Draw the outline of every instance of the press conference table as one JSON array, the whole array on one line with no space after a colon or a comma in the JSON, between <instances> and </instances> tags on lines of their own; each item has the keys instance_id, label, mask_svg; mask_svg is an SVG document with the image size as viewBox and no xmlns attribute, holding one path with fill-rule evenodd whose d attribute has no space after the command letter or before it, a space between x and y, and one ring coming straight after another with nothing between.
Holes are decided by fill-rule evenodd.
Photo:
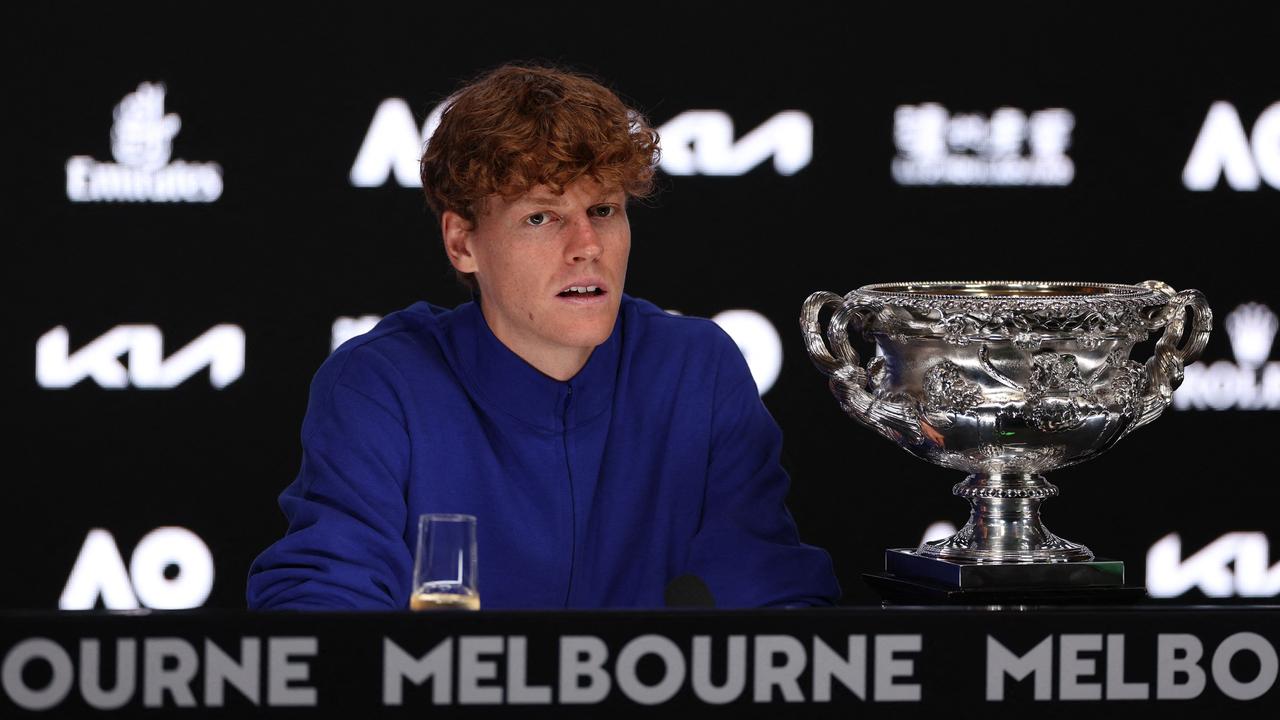
<instances>
[{"instance_id":1,"label":"press conference table","mask_svg":"<svg viewBox=\"0 0 1280 720\"><path fill-rule=\"evenodd\" d=\"M486 717L495 715L607 717L677 713L697 717L977 717L981 716L1106 717L1145 711L1176 718L1227 710L1233 718L1280 716L1277 650L1280 645L1280 605L1180 606L1143 605L1115 607L852 607L806 610L737 611L723 610L374 613L134 612L7 612L0 615L0 717L150 716L155 717L308 717L332 711L347 717Z\"/></svg>"}]
</instances>

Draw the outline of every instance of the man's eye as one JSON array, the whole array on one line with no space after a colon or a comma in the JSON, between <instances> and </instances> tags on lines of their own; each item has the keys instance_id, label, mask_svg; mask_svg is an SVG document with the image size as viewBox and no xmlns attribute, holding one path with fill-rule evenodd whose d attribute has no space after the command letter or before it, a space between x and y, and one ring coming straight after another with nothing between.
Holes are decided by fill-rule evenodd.
<instances>
[{"instance_id":1,"label":"man's eye","mask_svg":"<svg viewBox=\"0 0 1280 720\"><path fill-rule=\"evenodd\" d=\"M613 206L607 205L600 206L596 206L593 210L593 214L597 217L608 217L614 215L616 210Z\"/></svg>"},{"instance_id":2,"label":"man's eye","mask_svg":"<svg viewBox=\"0 0 1280 720\"><path fill-rule=\"evenodd\" d=\"M537 213L528 217L526 221L529 225L536 226L540 226L545 224L551 220L547 213Z\"/></svg>"}]
</instances>

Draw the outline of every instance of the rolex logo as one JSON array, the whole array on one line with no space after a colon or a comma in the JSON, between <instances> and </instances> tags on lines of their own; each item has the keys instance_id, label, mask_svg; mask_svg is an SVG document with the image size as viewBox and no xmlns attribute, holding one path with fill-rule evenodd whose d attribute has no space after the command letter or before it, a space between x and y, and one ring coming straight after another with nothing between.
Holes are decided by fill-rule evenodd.
<instances>
[{"instance_id":1,"label":"rolex logo","mask_svg":"<svg viewBox=\"0 0 1280 720\"><path fill-rule=\"evenodd\" d=\"M1275 313L1266 306L1258 303L1248 303L1239 306L1226 318L1225 325L1236 360L1241 366L1253 369L1261 368L1268 360L1275 335L1280 324Z\"/></svg>"},{"instance_id":2,"label":"rolex logo","mask_svg":"<svg viewBox=\"0 0 1280 720\"><path fill-rule=\"evenodd\" d=\"M1263 304L1251 302L1236 307L1225 319L1225 325L1235 359L1193 363L1185 368L1184 382L1174 394L1173 405L1178 410L1280 410L1280 361L1269 360L1273 342L1280 324L1277 314Z\"/></svg>"}]
</instances>

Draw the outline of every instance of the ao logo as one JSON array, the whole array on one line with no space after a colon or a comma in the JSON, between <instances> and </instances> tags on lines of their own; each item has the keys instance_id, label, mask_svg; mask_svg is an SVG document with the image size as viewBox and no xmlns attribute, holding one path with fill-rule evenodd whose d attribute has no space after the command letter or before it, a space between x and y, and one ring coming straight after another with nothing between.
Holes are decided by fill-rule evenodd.
<instances>
[{"instance_id":1,"label":"ao logo","mask_svg":"<svg viewBox=\"0 0 1280 720\"><path fill-rule=\"evenodd\" d=\"M119 389L130 387L160 389L175 387L208 366L212 387L222 389L243 375L245 364L245 334L238 325L221 324L215 326L166 358L163 353L164 337L155 325L118 325L73 353L69 349L69 332L65 326L55 327L40 337L36 346L36 380L44 388L69 388L90 377L102 388ZM127 355L127 367L120 362L121 355Z\"/></svg>"},{"instance_id":2,"label":"ao logo","mask_svg":"<svg viewBox=\"0 0 1280 720\"><path fill-rule=\"evenodd\" d=\"M1236 108L1228 102L1218 101L1211 105L1183 171L1183 183L1188 190L1207 191L1216 187L1221 176L1225 175L1228 186L1235 190L1248 191L1258 190L1263 181L1272 188L1280 189L1280 102L1273 103L1260 114L1254 123L1251 136L1247 136Z\"/></svg>"},{"instance_id":3,"label":"ao logo","mask_svg":"<svg viewBox=\"0 0 1280 720\"><path fill-rule=\"evenodd\" d=\"M763 396L772 387L780 373L782 361L782 344L779 334L771 322L760 313L746 309L732 309L720 313L712 318L736 343L747 362L759 392ZM381 318L375 314L355 317L340 317L333 323L331 337L331 350L336 350L343 342L371 330Z\"/></svg>"},{"instance_id":4,"label":"ao logo","mask_svg":"<svg viewBox=\"0 0 1280 720\"><path fill-rule=\"evenodd\" d=\"M92 610L100 597L106 610L137 609L142 606L154 609L184 609L201 607L210 595L214 580L214 567L211 552L198 535L182 527L160 527L144 536L135 548L127 571L113 536L106 529L94 528L88 534L59 600L59 608L65 610Z\"/></svg>"},{"instance_id":5,"label":"ao logo","mask_svg":"<svg viewBox=\"0 0 1280 720\"><path fill-rule=\"evenodd\" d=\"M1280 563L1268 567L1270 550L1267 536L1260 532L1232 532L1224 535L1183 561L1181 537L1176 533L1169 534L1157 541L1148 552L1146 563L1146 583L1148 591L1153 597L1176 597L1196 587L1208 597L1269 597L1280 595Z\"/></svg>"},{"instance_id":6,"label":"ao logo","mask_svg":"<svg viewBox=\"0 0 1280 720\"><path fill-rule=\"evenodd\" d=\"M1280 363L1268 360L1280 320L1267 306L1257 303L1239 305L1226 319L1225 325L1236 361L1219 360L1209 364L1195 363L1185 368L1185 380L1173 396L1174 407L1178 409L1248 410L1257 409L1280 410Z\"/></svg>"},{"instance_id":7,"label":"ao logo","mask_svg":"<svg viewBox=\"0 0 1280 720\"><path fill-rule=\"evenodd\" d=\"M715 110L693 110L684 112L658 128L662 141L661 169L672 175L743 175L772 157L775 171L782 175L792 175L807 166L812 158L813 124L809 114L794 110L780 112L736 141L734 123L726 113ZM404 187L420 187L419 162L423 149L439 123L445 104L436 106L419 129L406 100L390 97L379 105L349 174L351 185L358 187L381 187L393 173L398 184Z\"/></svg>"}]
</instances>

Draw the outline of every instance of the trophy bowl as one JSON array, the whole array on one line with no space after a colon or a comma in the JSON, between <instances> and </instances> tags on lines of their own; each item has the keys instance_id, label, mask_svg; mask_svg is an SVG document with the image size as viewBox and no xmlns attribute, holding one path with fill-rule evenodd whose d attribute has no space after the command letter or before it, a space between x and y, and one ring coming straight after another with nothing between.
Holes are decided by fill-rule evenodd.
<instances>
[{"instance_id":1,"label":"trophy bowl","mask_svg":"<svg viewBox=\"0 0 1280 720\"><path fill-rule=\"evenodd\" d=\"M953 537L924 543L909 555L956 564L1079 563L1095 559L1088 547L1056 537L1040 522L1039 504L1059 491L1043 474L1097 456L1133 431L1153 421L1168 407L1188 365L1204 350L1212 324L1211 310L1198 290L1177 291L1156 280L1133 285L1077 282L972 281L870 284L841 296L828 292L814 292L803 304L801 324L810 358L825 376L842 409L851 417L924 460L968 474L952 491L971 502L970 520ZM1162 330L1153 355L1144 365L1129 359L1135 344ZM848 338L852 330L876 345L876 355L864 366ZM819 317L829 308L832 313L825 333Z\"/></svg>"}]
</instances>

